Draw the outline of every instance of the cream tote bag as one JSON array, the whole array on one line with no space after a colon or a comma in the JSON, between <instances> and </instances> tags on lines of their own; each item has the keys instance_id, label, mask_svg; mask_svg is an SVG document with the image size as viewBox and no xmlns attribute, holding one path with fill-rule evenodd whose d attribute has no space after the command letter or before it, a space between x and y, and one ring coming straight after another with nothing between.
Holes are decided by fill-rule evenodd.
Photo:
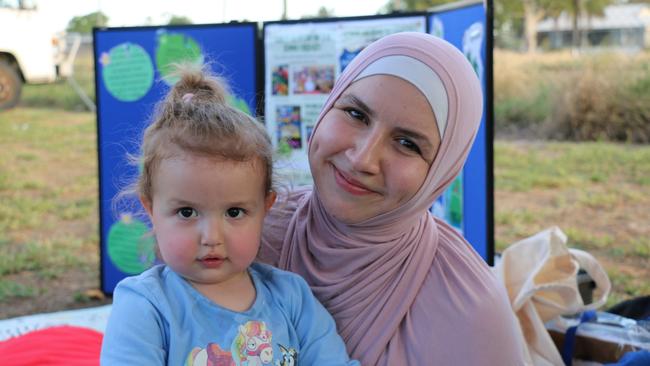
<instances>
[{"instance_id":1,"label":"cream tote bag","mask_svg":"<svg viewBox=\"0 0 650 366\"><path fill-rule=\"evenodd\" d=\"M574 314L587 310L594 310L604 305L611 288L611 284L605 271L593 256L583 250L569 249L566 245L567 237L559 228L553 227L513 244L502 253L501 261L492 269L503 282L507 290L511 305L519 321L526 344L526 353L528 357L528 364L539 366L558 366L565 365L560 354L544 325L548 321L560 315ZM579 269L585 270L596 284L592 303L584 304L578 288L577 277Z\"/></svg>"}]
</instances>

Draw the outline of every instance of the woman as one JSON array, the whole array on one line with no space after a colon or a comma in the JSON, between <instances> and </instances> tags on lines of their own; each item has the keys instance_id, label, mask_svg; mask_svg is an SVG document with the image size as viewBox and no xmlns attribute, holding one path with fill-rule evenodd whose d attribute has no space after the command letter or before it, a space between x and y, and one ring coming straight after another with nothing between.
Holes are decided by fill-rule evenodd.
<instances>
[{"instance_id":1,"label":"woman","mask_svg":"<svg viewBox=\"0 0 650 366\"><path fill-rule=\"evenodd\" d=\"M339 78L320 115L310 143L309 158L315 188L289 193L267 218L260 259L302 275L320 300L334 317L351 355L365 365L523 365L521 335L504 290L481 258L459 234L445 223L429 214L428 209L461 170L478 129L482 110L481 88L474 71L461 53L445 41L426 34L402 33L381 38L363 50Z\"/></svg>"}]
</instances>

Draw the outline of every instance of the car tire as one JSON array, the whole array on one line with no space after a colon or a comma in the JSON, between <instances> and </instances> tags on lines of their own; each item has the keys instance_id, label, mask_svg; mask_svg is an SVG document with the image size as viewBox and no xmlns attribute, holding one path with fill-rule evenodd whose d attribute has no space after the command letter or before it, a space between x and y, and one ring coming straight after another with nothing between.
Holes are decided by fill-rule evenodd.
<instances>
[{"instance_id":1,"label":"car tire","mask_svg":"<svg viewBox=\"0 0 650 366\"><path fill-rule=\"evenodd\" d=\"M7 63L7 62L0 60L0 110L10 109L18 104L20 98L22 87L22 82L18 74L17 70Z\"/></svg>"}]
</instances>

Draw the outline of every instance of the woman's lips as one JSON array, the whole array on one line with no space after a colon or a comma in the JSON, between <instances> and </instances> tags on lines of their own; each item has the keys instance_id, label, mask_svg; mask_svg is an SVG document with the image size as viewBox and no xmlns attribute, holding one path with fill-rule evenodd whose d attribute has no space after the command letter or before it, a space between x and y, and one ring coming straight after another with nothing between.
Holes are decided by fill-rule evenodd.
<instances>
[{"instance_id":1,"label":"woman's lips","mask_svg":"<svg viewBox=\"0 0 650 366\"><path fill-rule=\"evenodd\" d=\"M359 182L347 177L340 171L334 166L333 167L335 180L338 185L344 190L349 193L355 195L366 195L376 193Z\"/></svg>"}]
</instances>

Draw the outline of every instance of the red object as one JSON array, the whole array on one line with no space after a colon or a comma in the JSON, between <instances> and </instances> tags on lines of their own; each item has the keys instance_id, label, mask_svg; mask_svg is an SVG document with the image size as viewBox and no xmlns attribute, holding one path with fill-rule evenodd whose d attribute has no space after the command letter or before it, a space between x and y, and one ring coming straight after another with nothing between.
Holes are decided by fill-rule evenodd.
<instances>
[{"instance_id":1,"label":"red object","mask_svg":"<svg viewBox=\"0 0 650 366\"><path fill-rule=\"evenodd\" d=\"M37 365L41 366L58 365L74 366L89 365L99 365L99 359L103 334L92 329L72 326L57 326L34 331L0 342L0 363L4 366L22 366Z\"/></svg>"}]
</instances>

